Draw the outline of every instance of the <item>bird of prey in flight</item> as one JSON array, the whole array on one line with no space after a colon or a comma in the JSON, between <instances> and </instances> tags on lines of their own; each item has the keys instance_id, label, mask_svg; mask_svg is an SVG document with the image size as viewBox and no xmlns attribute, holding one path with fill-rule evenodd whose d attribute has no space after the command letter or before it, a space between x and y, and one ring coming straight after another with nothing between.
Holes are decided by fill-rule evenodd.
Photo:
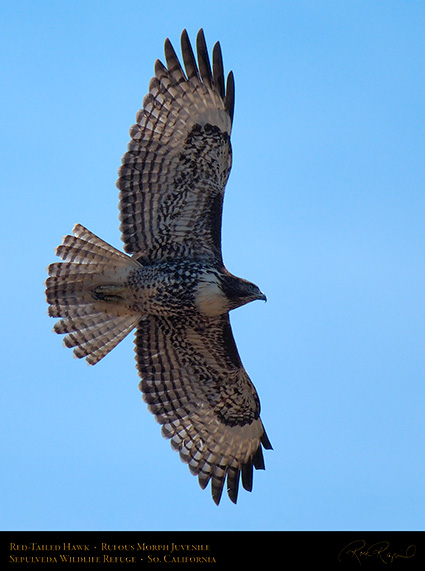
<instances>
[{"instance_id":1,"label":"bird of prey in flight","mask_svg":"<svg viewBox=\"0 0 425 571\"><path fill-rule=\"evenodd\" d=\"M123 156L118 178L120 226L125 253L120 252L78 223L55 252L63 261L49 265L46 292L49 315L60 319L54 326L55 333L64 334L64 346L73 348L75 356L95 365L135 328L136 361L144 400L162 427L162 431L204 489L210 481L213 501L219 504L225 482L230 499L236 503L240 478L245 490L252 491L253 469L265 469L262 448L272 449L261 420L258 395L240 359L229 321L229 311L254 300L266 300L265 296L255 284L231 274L224 266L221 245L221 229L223 198L232 160L230 137L234 110L234 81L232 71L225 82L220 44L215 43L211 65L203 33L200 29L196 40L197 62L186 31L181 35L182 66L169 40L165 41L165 66L157 59L147 95L132 127L127 151Z\"/></svg>"}]
</instances>

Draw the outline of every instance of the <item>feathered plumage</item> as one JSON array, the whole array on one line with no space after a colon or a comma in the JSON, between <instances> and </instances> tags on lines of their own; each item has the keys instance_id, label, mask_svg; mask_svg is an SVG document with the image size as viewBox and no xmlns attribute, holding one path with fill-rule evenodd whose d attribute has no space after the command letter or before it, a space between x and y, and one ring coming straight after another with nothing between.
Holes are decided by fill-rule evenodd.
<instances>
[{"instance_id":1,"label":"feathered plumage","mask_svg":"<svg viewBox=\"0 0 425 571\"><path fill-rule=\"evenodd\" d=\"M135 350L141 390L150 410L162 425L162 430L204 489L210 480L213 498L218 505L226 478L229 498L236 503L240 475L245 489L252 490L252 468L264 469L262 448L271 448L260 418L260 406L258 396L241 362L232 333L228 311L256 299L266 299L257 286L229 273L224 266L221 249L221 223L224 190L231 167L231 132L234 104L234 81L231 71L225 81L220 44L214 45L211 68L204 35L201 29L197 37L197 63L186 31L182 32L181 42L184 70L168 38L165 43L166 67L158 59L148 93L130 131L131 140L123 157L118 179L121 232L126 254L120 252L78 224L73 228L73 236L66 236L56 254L65 261L49 265L46 292L50 316L62 318L55 324L54 331L66 335L63 343L90 364L96 364L136 326Z\"/></svg>"}]
</instances>

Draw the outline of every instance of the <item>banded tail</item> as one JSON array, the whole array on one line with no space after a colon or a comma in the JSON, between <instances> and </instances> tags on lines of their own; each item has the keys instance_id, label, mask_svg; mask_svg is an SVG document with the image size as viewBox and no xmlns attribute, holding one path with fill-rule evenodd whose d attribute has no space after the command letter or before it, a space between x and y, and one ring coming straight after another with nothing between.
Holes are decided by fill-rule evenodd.
<instances>
[{"instance_id":1,"label":"banded tail","mask_svg":"<svg viewBox=\"0 0 425 571\"><path fill-rule=\"evenodd\" d=\"M124 292L124 284L128 277L139 265L128 256L106 243L78 223L73 229L73 235L65 236L61 245L56 249L56 253L64 262L53 263L48 268L49 277L46 281L46 299L49 304L48 315L63 318L55 324L53 330L59 334L67 334L64 339L64 346L74 348L74 355L78 358L86 358L87 363L93 365L99 361L130 333L137 324L141 316L130 311L119 294Z\"/></svg>"}]
</instances>

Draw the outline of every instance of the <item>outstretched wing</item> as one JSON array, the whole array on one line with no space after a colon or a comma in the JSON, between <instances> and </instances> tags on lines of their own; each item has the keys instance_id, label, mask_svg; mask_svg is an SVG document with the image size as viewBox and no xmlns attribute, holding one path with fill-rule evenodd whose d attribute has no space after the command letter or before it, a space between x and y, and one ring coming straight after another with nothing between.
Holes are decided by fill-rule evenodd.
<instances>
[{"instance_id":1,"label":"outstretched wing","mask_svg":"<svg viewBox=\"0 0 425 571\"><path fill-rule=\"evenodd\" d=\"M176 318L150 317L139 322L135 341L136 356L140 375L142 379L139 386L150 409L162 426L163 435L171 439L171 446L180 452L181 459L188 464L191 472L198 476L201 487L205 488L210 480L214 502L219 503L226 478L229 497L236 504L240 475L245 489L252 490L253 468L264 469L262 446L267 449L271 447L260 418L260 406L258 396L241 362L232 333L228 315L210 318L197 315L195 320L191 314L186 319Z\"/></svg>"},{"instance_id":2,"label":"outstretched wing","mask_svg":"<svg viewBox=\"0 0 425 571\"><path fill-rule=\"evenodd\" d=\"M231 167L231 152L230 137L234 104L234 84L232 71L228 75L226 89L220 45L216 43L213 50L213 65L211 70L203 30L197 34L198 68L186 31L182 33L181 44L185 73L169 40L165 42L166 67L157 59L155 66L155 75L150 82L149 91L130 131L131 140L123 157L117 186L120 190L120 214L122 238L125 252L135 254L136 258L147 256L152 259L164 259L180 255L207 258L221 261L221 224L224 189Z\"/></svg>"}]
</instances>

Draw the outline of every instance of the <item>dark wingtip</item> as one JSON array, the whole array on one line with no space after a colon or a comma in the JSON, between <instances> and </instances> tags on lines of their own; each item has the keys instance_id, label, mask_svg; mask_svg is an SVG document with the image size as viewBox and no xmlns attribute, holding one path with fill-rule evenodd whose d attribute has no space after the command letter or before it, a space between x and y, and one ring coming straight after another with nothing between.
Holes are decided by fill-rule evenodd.
<instances>
[{"instance_id":1,"label":"dark wingtip","mask_svg":"<svg viewBox=\"0 0 425 571\"><path fill-rule=\"evenodd\" d=\"M229 497L231 501L235 504L237 503L239 484L240 478L240 470L236 468L229 468L227 475L227 492Z\"/></svg>"},{"instance_id":2,"label":"dark wingtip","mask_svg":"<svg viewBox=\"0 0 425 571\"><path fill-rule=\"evenodd\" d=\"M226 87L225 85L224 70L220 43L218 42L214 45L212 55L212 70L203 29L202 27L197 34L196 40L197 62L194 54L187 30L183 29L181 36L181 48L183 61L187 79L197 78L209 87L214 87L224 100L225 104L225 108L233 122L235 98L234 76L232 70L227 77ZM173 59L172 51L174 51L167 37L165 44L165 52L171 55Z\"/></svg>"},{"instance_id":3,"label":"dark wingtip","mask_svg":"<svg viewBox=\"0 0 425 571\"><path fill-rule=\"evenodd\" d=\"M188 35L187 31L188 30L184 29L181 35L181 45L182 55L187 77L189 79L196 77L199 77L199 74L197 66L196 61L192 48Z\"/></svg>"},{"instance_id":4,"label":"dark wingtip","mask_svg":"<svg viewBox=\"0 0 425 571\"><path fill-rule=\"evenodd\" d=\"M206 43L205 37L202 27L197 34L196 43L198 59L198 63L199 69L201 76L203 82L210 87L212 86L212 73Z\"/></svg>"},{"instance_id":5,"label":"dark wingtip","mask_svg":"<svg viewBox=\"0 0 425 571\"><path fill-rule=\"evenodd\" d=\"M253 468L252 464L246 464L242 466L242 484L244 489L250 492L252 491L253 485Z\"/></svg>"},{"instance_id":6,"label":"dark wingtip","mask_svg":"<svg viewBox=\"0 0 425 571\"><path fill-rule=\"evenodd\" d=\"M226 90L225 101L225 107L228 112L232 122L233 122L234 113L235 95L235 89L234 76L232 71L230 71L227 78Z\"/></svg>"},{"instance_id":7,"label":"dark wingtip","mask_svg":"<svg viewBox=\"0 0 425 571\"><path fill-rule=\"evenodd\" d=\"M165 42L164 49L167 66L170 73L174 78L174 79L178 81L185 80L184 73L177 55L171 43L168 38Z\"/></svg>"},{"instance_id":8,"label":"dark wingtip","mask_svg":"<svg viewBox=\"0 0 425 571\"><path fill-rule=\"evenodd\" d=\"M212 484L212 498L215 504L218 506L220 502L222 495L224 483L224 477L218 485L217 484L213 479Z\"/></svg>"},{"instance_id":9,"label":"dark wingtip","mask_svg":"<svg viewBox=\"0 0 425 571\"><path fill-rule=\"evenodd\" d=\"M272 444L271 443L265 431L264 431L262 436L260 440L264 448L268 450L273 450Z\"/></svg>"},{"instance_id":10,"label":"dark wingtip","mask_svg":"<svg viewBox=\"0 0 425 571\"><path fill-rule=\"evenodd\" d=\"M220 43L217 41L213 48L213 81L214 85L222 98L224 99L225 95L225 90L224 73L222 55Z\"/></svg>"}]
</instances>

